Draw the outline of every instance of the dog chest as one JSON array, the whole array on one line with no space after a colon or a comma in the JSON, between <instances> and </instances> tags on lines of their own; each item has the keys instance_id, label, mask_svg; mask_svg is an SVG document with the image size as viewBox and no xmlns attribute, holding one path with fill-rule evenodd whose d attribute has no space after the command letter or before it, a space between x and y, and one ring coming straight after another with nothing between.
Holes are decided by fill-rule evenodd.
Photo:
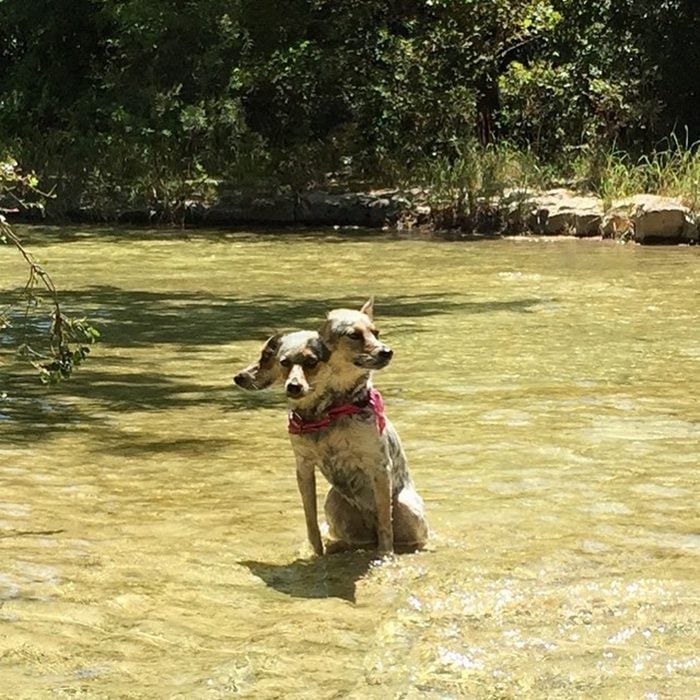
<instances>
[{"instance_id":1,"label":"dog chest","mask_svg":"<svg viewBox=\"0 0 700 700\"><path fill-rule=\"evenodd\" d=\"M371 423L346 421L351 425L341 425L309 436L295 436L292 442L296 453L305 461L315 463L328 482L334 487L348 500L365 509L374 510L374 495L372 483L372 474L386 467L386 456L383 447L383 442Z\"/></svg>"},{"instance_id":2,"label":"dog chest","mask_svg":"<svg viewBox=\"0 0 700 700\"><path fill-rule=\"evenodd\" d=\"M340 462L336 460L328 459L320 464L320 470L330 485L336 489L349 501L363 508L363 510L374 511L375 507L374 493L372 483L368 475L356 466Z\"/></svg>"}]
</instances>

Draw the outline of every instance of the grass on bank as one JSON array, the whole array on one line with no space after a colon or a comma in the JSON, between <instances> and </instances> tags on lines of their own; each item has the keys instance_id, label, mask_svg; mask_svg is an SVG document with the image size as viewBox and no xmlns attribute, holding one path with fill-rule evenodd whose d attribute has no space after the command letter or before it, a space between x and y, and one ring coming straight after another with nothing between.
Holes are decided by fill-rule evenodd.
<instances>
[{"instance_id":1,"label":"grass on bank","mask_svg":"<svg viewBox=\"0 0 700 700\"><path fill-rule=\"evenodd\" d=\"M700 148L697 143L687 147L672 138L665 149L656 150L649 155L644 155L635 161L626 153L614 150L604 154L600 163L596 163L592 171L592 178L596 185L593 189L604 201L606 208L615 200L637 193L655 194L678 198L690 209L696 212L700 211Z\"/></svg>"},{"instance_id":2,"label":"grass on bank","mask_svg":"<svg viewBox=\"0 0 700 700\"><path fill-rule=\"evenodd\" d=\"M317 143L317 148L296 153L284 169L274 168L271 162L235 161L225 173L209 173L164 160L158 152L140 169L88 169L87 174L48 178L47 188L51 193L52 216L71 209L107 219L125 210L156 212L158 222L184 223L190 202L210 204L221 200L228 191L299 192L307 189L366 190L381 187L398 187L406 191L420 191L419 197L431 208L431 224L436 228L501 232L509 230L509 218L517 222L533 192L562 187L583 194L595 194L608 210L616 200L645 193L676 197L692 210L700 214L700 143L689 143L673 134L650 153L638 158L614 146L589 144L575 147L563 145L558 158L545 160L529 147L502 142L484 147L473 141L450 144L450 155L436 155L415 163L394 155L379 156L362 165L349 156L339 159L337 146ZM0 176L5 166L16 162L3 158L0 151ZM0 197L0 208L7 205Z\"/></svg>"},{"instance_id":3,"label":"grass on bank","mask_svg":"<svg viewBox=\"0 0 700 700\"><path fill-rule=\"evenodd\" d=\"M615 148L604 150L584 147L565 153L560 162L545 163L529 150L519 149L508 144L495 145L484 148L474 145L467 146L454 159L438 158L424 163L403 186L418 184L425 192L426 201L437 214L437 224L442 227L485 228L494 223L492 217L495 212L517 206L518 192L523 200L527 191L564 187L578 192L596 195L603 200L604 209L609 209L616 200L643 193L679 198L691 211L700 212L700 144L686 144L672 136L659 149L635 159L629 154Z\"/></svg>"}]
</instances>

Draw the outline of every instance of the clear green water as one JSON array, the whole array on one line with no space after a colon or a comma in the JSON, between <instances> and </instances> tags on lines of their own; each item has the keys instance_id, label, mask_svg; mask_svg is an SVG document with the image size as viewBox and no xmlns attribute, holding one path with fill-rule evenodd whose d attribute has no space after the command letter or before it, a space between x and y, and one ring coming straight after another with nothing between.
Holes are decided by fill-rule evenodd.
<instances>
[{"instance_id":1,"label":"clear green water","mask_svg":"<svg viewBox=\"0 0 700 700\"><path fill-rule=\"evenodd\" d=\"M531 240L464 243L333 236L192 234L127 232L24 231L37 255L48 264L72 312L88 312L103 330L103 341L73 381L56 389L40 389L6 352L0 356L0 698L68 697L129 698L694 698L700 693L700 534L698 470L700 459L699 248L645 248L592 242ZM232 373L253 358L266 334L278 328L314 327L329 307L360 303L373 293L383 338L396 350L393 364L375 377L402 438L434 531L430 550L381 563L362 553L310 559L285 424L285 408L278 396L248 396L231 386ZM2 288L23 284L14 252L1 248Z\"/></svg>"}]
</instances>

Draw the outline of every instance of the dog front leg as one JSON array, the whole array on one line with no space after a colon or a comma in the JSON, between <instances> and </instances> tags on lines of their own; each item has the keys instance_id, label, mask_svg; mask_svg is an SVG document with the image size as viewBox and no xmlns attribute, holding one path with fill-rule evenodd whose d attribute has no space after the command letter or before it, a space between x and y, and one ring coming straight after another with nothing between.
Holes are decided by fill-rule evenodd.
<instances>
[{"instance_id":1,"label":"dog front leg","mask_svg":"<svg viewBox=\"0 0 700 700\"><path fill-rule=\"evenodd\" d=\"M377 525L378 551L383 554L393 552L392 498L392 477L391 462L389 461L380 467L374 475L373 480L373 485L377 516Z\"/></svg>"},{"instance_id":2,"label":"dog front leg","mask_svg":"<svg viewBox=\"0 0 700 700\"><path fill-rule=\"evenodd\" d=\"M323 555L323 545L318 524L316 487L314 464L305 462L302 460L297 460L297 481L302 501L306 525L308 540L317 556Z\"/></svg>"}]
</instances>

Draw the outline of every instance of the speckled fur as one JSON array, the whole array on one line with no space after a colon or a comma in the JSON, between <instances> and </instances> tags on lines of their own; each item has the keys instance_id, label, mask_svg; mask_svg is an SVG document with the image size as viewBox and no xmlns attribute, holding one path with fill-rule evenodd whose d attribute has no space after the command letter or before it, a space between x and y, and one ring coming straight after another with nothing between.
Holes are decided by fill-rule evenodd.
<instances>
[{"instance_id":1,"label":"speckled fur","mask_svg":"<svg viewBox=\"0 0 700 700\"><path fill-rule=\"evenodd\" d=\"M306 461L316 463L333 487L325 505L331 537L341 543L364 545L376 543L380 552L387 552L396 549L415 549L424 546L428 537L428 527L425 519L422 501L416 491L409 473L407 461L396 429L387 417L385 431L380 435L377 431L372 411L368 409L359 414L344 417L312 441L301 435L296 448ZM379 333L373 318L373 303L371 299L360 310L338 309L330 311L319 335L331 352L327 364L330 371L316 385L317 400L321 407L364 401L372 385L372 372L387 366L393 355L392 351L378 339Z\"/></svg>"}]
</instances>

